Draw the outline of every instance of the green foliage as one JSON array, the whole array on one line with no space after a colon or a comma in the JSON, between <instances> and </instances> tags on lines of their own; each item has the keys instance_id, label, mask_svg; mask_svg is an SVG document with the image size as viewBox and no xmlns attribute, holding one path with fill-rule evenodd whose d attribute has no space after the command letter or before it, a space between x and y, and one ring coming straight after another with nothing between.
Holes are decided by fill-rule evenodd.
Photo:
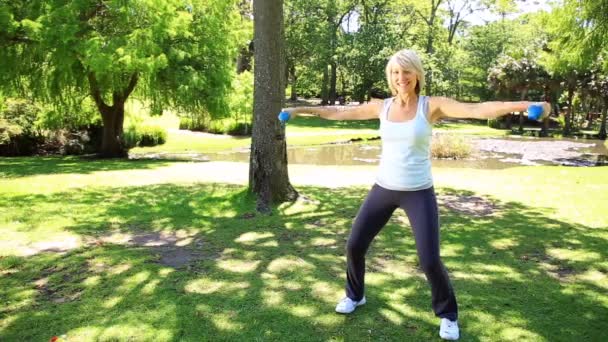
<instances>
[{"instance_id":1,"label":"green foliage","mask_svg":"<svg viewBox=\"0 0 608 342\"><path fill-rule=\"evenodd\" d=\"M497 119L488 119L487 122L488 127L496 129L502 129L504 128L501 120Z\"/></svg>"},{"instance_id":2,"label":"green foliage","mask_svg":"<svg viewBox=\"0 0 608 342\"><path fill-rule=\"evenodd\" d=\"M246 71L237 75L233 82L232 86L233 90L230 94L229 100L230 110L230 117L235 119L239 123L251 125L253 114L253 104L254 82L253 73Z\"/></svg>"},{"instance_id":3,"label":"green foliage","mask_svg":"<svg viewBox=\"0 0 608 342\"><path fill-rule=\"evenodd\" d=\"M0 6L0 24L0 42L6 43L0 51L0 59L9 63L2 63L2 88L30 93L35 97L62 109L49 114L48 122L50 126L60 125L59 116L79 111L83 96L96 89L105 103L113 104L117 98L126 97L130 82L136 80L135 96L141 99L149 99L157 112L170 108L220 117L228 114L228 97L236 48L244 39L242 31L235 29L239 19L235 0L191 0L186 3L182 0L110 0L101 2L94 0L70 1L52 1L34 0L27 3L1 1Z\"/></svg>"},{"instance_id":4,"label":"green foliage","mask_svg":"<svg viewBox=\"0 0 608 342\"><path fill-rule=\"evenodd\" d=\"M0 114L0 118L5 119L7 123L18 127L22 134L29 136L37 136L41 135L37 122L40 111L39 107L30 101L18 98L6 99L5 108Z\"/></svg>"},{"instance_id":5,"label":"green foliage","mask_svg":"<svg viewBox=\"0 0 608 342\"><path fill-rule=\"evenodd\" d=\"M125 130L124 138L125 144L129 149L135 147L143 147L161 145L165 143L167 139L167 131L165 128L155 125L144 125L132 124Z\"/></svg>"},{"instance_id":6,"label":"green foliage","mask_svg":"<svg viewBox=\"0 0 608 342\"><path fill-rule=\"evenodd\" d=\"M4 145L10 143L12 139L22 134L22 130L20 126L11 123L5 119L0 118L0 145Z\"/></svg>"},{"instance_id":7,"label":"green foliage","mask_svg":"<svg viewBox=\"0 0 608 342\"><path fill-rule=\"evenodd\" d=\"M491 67L488 73L488 81L493 89L500 91L513 92L542 87L548 78L548 74L544 69L535 59L524 57L517 59L507 55L500 56L495 65Z\"/></svg>"},{"instance_id":8,"label":"green foliage","mask_svg":"<svg viewBox=\"0 0 608 342\"><path fill-rule=\"evenodd\" d=\"M97 125L101 125L101 117L91 98L83 98L80 106L71 108L63 108L59 106L48 105L44 107L39 116L38 122L41 128L48 130L76 130L86 126Z\"/></svg>"}]
</instances>

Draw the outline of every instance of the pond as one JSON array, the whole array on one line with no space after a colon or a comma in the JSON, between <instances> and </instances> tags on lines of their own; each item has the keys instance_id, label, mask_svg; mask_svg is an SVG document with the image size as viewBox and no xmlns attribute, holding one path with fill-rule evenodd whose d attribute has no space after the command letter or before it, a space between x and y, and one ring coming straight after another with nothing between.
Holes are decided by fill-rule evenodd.
<instances>
[{"instance_id":1,"label":"pond","mask_svg":"<svg viewBox=\"0 0 608 342\"><path fill-rule=\"evenodd\" d=\"M604 145L604 141L598 140L567 139L535 138L531 137L517 138L482 138L472 137L470 141L474 151L469 158L461 160L436 159L432 161L433 167L499 169L522 165L557 165L580 166L595 166L608 165L608 150ZM336 144L310 147L296 147L288 149L288 160L290 164L337 165L373 165L378 163L381 151L380 142L376 141L369 143ZM210 154L206 155L210 161L228 161L249 162L249 151Z\"/></svg>"},{"instance_id":2,"label":"pond","mask_svg":"<svg viewBox=\"0 0 608 342\"><path fill-rule=\"evenodd\" d=\"M608 150L602 140L537 138L533 137L520 137L490 138L466 137L473 148L473 153L469 158L457 160L447 159L433 159L432 163L434 168L448 167L455 168L500 169L523 165L556 165L579 166L599 166L608 165ZM380 140L363 143L346 143L304 147L296 147L288 148L288 160L290 164L327 165L378 165L381 149ZM131 158L151 158L205 161L220 161L249 162L249 149L244 150L205 154L194 153L188 154L157 154L131 155Z\"/></svg>"}]
</instances>

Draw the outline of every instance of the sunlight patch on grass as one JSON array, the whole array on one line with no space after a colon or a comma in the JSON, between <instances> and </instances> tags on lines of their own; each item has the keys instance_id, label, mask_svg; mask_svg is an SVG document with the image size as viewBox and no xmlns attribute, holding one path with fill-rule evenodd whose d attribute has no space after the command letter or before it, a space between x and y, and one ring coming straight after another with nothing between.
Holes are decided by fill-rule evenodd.
<instances>
[{"instance_id":1,"label":"sunlight patch on grass","mask_svg":"<svg viewBox=\"0 0 608 342\"><path fill-rule=\"evenodd\" d=\"M231 272L238 273L249 273L255 271L258 267L261 262L260 261L248 260L228 259L230 260L221 260L217 262L217 266L221 269Z\"/></svg>"},{"instance_id":2,"label":"sunlight patch on grass","mask_svg":"<svg viewBox=\"0 0 608 342\"><path fill-rule=\"evenodd\" d=\"M102 330L93 340L106 341L120 341L127 340L125 341L142 340L167 341L172 340L173 335L169 330L157 328L148 324L137 324L130 320L128 323L122 324L116 324Z\"/></svg>"},{"instance_id":3,"label":"sunlight patch on grass","mask_svg":"<svg viewBox=\"0 0 608 342\"><path fill-rule=\"evenodd\" d=\"M582 274L578 275L577 278L592 283L597 286L602 287L607 290L608 290L608 276L605 274L595 269L591 269L589 270L588 270Z\"/></svg>"},{"instance_id":4,"label":"sunlight patch on grass","mask_svg":"<svg viewBox=\"0 0 608 342\"><path fill-rule=\"evenodd\" d=\"M111 268L108 272L109 274L114 275L118 275L123 273L129 270L133 267L132 264L128 263L123 263L125 264L121 264L113 266Z\"/></svg>"},{"instance_id":5,"label":"sunlight patch on grass","mask_svg":"<svg viewBox=\"0 0 608 342\"><path fill-rule=\"evenodd\" d=\"M84 285L87 287L95 287L99 285L101 281L101 277L97 275L93 276L91 276L86 278L83 282L83 286Z\"/></svg>"},{"instance_id":6,"label":"sunlight patch on grass","mask_svg":"<svg viewBox=\"0 0 608 342\"><path fill-rule=\"evenodd\" d=\"M311 293L315 298L322 299L330 299L329 302L333 304L334 299L343 291L343 288L334 282L329 282L318 280L311 284Z\"/></svg>"},{"instance_id":7,"label":"sunlight patch on grass","mask_svg":"<svg viewBox=\"0 0 608 342\"><path fill-rule=\"evenodd\" d=\"M154 293L160 283L160 280L156 279L154 279L148 283L142 288L140 293L147 294L149 295Z\"/></svg>"},{"instance_id":8,"label":"sunlight patch on grass","mask_svg":"<svg viewBox=\"0 0 608 342\"><path fill-rule=\"evenodd\" d=\"M460 264L459 271L452 271L456 276L463 279L470 279L488 282L503 279L508 279L518 281L525 281L523 275L516 270L508 266L477 263L472 263L464 267Z\"/></svg>"},{"instance_id":9,"label":"sunlight patch on grass","mask_svg":"<svg viewBox=\"0 0 608 342\"><path fill-rule=\"evenodd\" d=\"M102 303L102 306L107 309L109 309L113 308L120 303L123 297L121 296L114 296L107 299L107 300Z\"/></svg>"},{"instance_id":10,"label":"sunlight patch on grass","mask_svg":"<svg viewBox=\"0 0 608 342\"><path fill-rule=\"evenodd\" d=\"M333 238L318 237L311 240L311 245L314 246L330 246L335 244L336 242L334 238Z\"/></svg>"},{"instance_id":11,"label":"sunlight patch on grass","mask_svg":"<svg viewBox=\"0 0 608 342\"><path fill-rule=\"evenodd\" d=\"M301 305L296 305L298 306L290 307L289 310L294 316L299 317L305 318L314 316L317 312L313 307L309 306Z\"/></svg>"},{"instance_id":12,"label":"sunlight patch on grass","mask_svg":"<svg viewBox=\"0 0 608 342\"><path fill-rule=\"evenodd\" d=\"M235 332L244 329L244 325L234 320L238 315L236 312L232 311L227 313L219 312L214 312L210 319L217 329L222 330L220 331Z\"/></svg>"},{"instance_id":13,"label":"sunlight patch on grass","mask_svg":"<svg viewBox=\"0 0 608 342\"><path fill-rule=\"evenodd\" d=\"M203 294L211 294L220 291L232 292L236 292L244 290L250 288L250 284L247 282L238 282L232 281L228 282L208 279L209 278L203 278L199 279L193 280L187 283L184 288L186 292L190 293Z\"/></svg>"},{"instance_id":14,"label":"sunlight patch on grass","mask_svg":"<svg viewBox=\"0 0 608 342\"><path fill-rule=\"evenodd\" d=\"M466 247L460 244L452 243L450 244L445 244L441 249L441 256L444 257L457 257L462 254Z\"/></svg>"},{"instance_id":15,"label":"sunlight patch on grass","mask_svg":"<svg viewBox=\"0 0 608 342\"><path fill-rule=\"evenodd\" d=\"M383 308L379 310L380 314L389 321L398 326L404 323L404 319L400 313L396 312L393 310Z\"/></svg>"},{"instance_id":16,"label":"sunlight patch on grass","mask_svg":"<svg viewBox=\"0 0 608 342\"><path fill-rule=\"evenodd\" d=\"M315 269L315 266L299 257L291 256L284 257L278 258L270 262L267 268L268 271L272 273L277 273L288 272L298 270L299 272L304 271L310 271Z\"/></svg>"},{"instance_id":17,"label":"sunlight patch on grass","mask_svg":"<svg viewBox=\"0 0 608 342\"><path fill-rule=\"evenodd\" d=\"M508 328L503 328L498 336L500 341L532 341L545 340L542 336L524 328L520 327L506 327Z\"/></svg>"},{"instance_id":18,"label":"sunlight patch on grass","mask_svg":"<svg viewBox=\"0 0 608 342\"><path fill-rule=\"evenodd\" d=\"M276 236L272 233L268 232L263 233L257 232L247 232L242 234L233 241L246 245L257 245L259 244L258 240L274 238Z\"/></svg>"},{"instance_id":19,"label":"sunlight patch on grass","mask_svg":"<svg viewBox=\"0 0 608 342\"><path fill-rule=\"evenodd\" d=\"M265 305L270 306L268 307L278 306L282 305L284 302L284 296L285 298L284 292L278 291L276 289L266 288L262 290L262 297Z\"/></svg>"},{"instance_id":20,"label":"sunlight patch on grass","mask_svg":"<svg viewBox=\"0 0 608 342\"><path fill-rule=\"evenodd\" d=\"M547 249L547 254L552 257L556 259L563 260L581 262L591 262L600 261L602 258L600 254L592 251L578 249L574 250L575 249L553 248Z\"/></svg>"},{"instance_id":21,"label":"sunlight patch on grass","mask_svg":"<svg viewBox=\"0 0 608 342\"><path fill-rule=\"evenodd\" d=\"M513 239L511 238L499 238L501 239L496 239L490 242L491 246L497 249L502 250L508 250L519 245L519 243Z\"/></svg>"},{"instance_id":22,"label":"sunlight patch on grass","mask_svg":"<svg viewBox=\"0 0 608 342\"><path fill-rule=\"evenodd\" d=\"M487 274L468 272L456 271L452 271L451 273L455 279L469 280L472 281L486 283L486 284L491 282L491 281L496 278Z\"/></svg>"},{"instance_id":23,"label":"sunlight patch on grass","mask_svg":"<svg viewBox=\"0 0 608 342\"><path fill-rule=\"evenodd\" d=\"M128 277L123 280L123 284L117 288L118 291L125 292L125 293L134 289L141 284L149 279L151 275L149 271L141 271L129 277Z\"/></svg>"}]
</instances>

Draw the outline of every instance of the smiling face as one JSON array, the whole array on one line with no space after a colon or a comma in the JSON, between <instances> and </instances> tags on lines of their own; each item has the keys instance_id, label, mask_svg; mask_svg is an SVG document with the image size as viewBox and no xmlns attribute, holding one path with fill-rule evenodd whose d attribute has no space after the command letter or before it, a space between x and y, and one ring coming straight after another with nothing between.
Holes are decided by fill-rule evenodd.
<instances>
[{"instance_id":1,"label":"smiling face","mask_svg":"<svg viewBox=\"0 0 608 342\"><path fill-rule=\"evenodd\" d=\"M416 91L416 86L418 82L416 72L408 68L404 68L394 63L391 67L391 81L392 87L396 90L398 94L415 93Z\"/></svg>"},{"instance_id":2,"label":"smiling face","mask_svg":"<svg viewBox=\"0 0 608 342\"><path fill-rule=\"evenodd\" d=\"M392 94L394 96L398 94L410 94L414 93L418 95L425 84L424 68L423 67L420 59L414 51L405 49L394 54L389 60L386 66L386 79Z\"/></svg>"}]
</instances>

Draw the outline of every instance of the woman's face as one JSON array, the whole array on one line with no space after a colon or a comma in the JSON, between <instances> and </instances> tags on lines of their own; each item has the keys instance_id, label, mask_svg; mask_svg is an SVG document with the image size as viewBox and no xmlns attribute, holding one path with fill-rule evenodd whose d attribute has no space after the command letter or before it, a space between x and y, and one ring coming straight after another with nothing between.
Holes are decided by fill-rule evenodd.
<instances>
[{"instance_id":1,"label":"woman's face","mask_svg":"<svg viewBox=\"0 0 608 342\"><path fill-rule=\"evenodd\" d=\"M413 70L402 67L398 65L393 65L391 71L391 79L393 87L401 94L407 93L411 93L415 92L415 88L417 83L417 79L416 74Z\"/></svg>"}]
</instances>

